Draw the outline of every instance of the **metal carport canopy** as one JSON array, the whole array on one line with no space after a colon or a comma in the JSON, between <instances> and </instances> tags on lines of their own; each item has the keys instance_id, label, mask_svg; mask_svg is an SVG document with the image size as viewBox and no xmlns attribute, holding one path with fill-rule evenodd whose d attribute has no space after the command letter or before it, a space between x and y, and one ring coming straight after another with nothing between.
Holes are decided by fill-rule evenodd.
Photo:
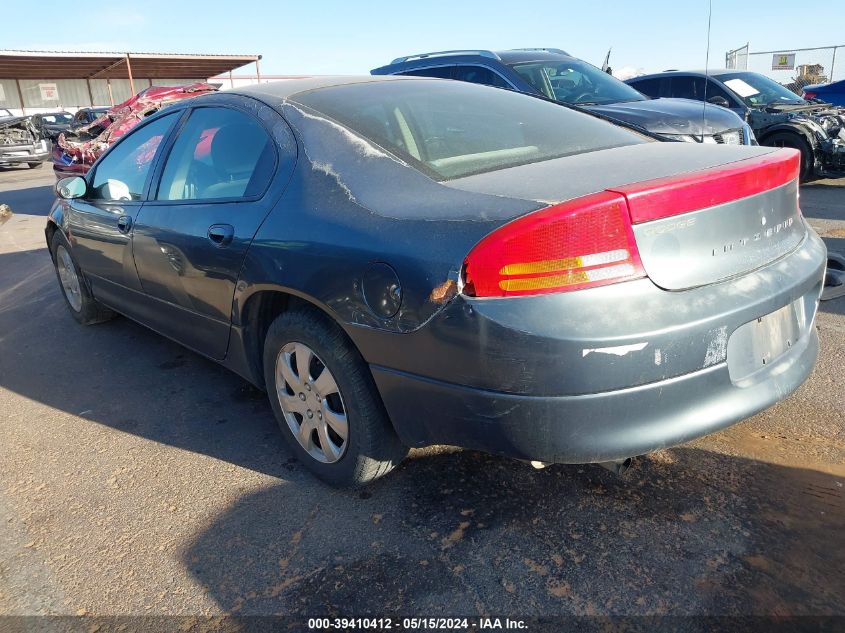
<instances>
[{"instance_id":1,"label":"metal carport canopy","mask_svg":"<svg viewBox=\"0 0 845 633\"><path fill-rule=\"evenodd\" d=\"M95 52L58 52L7 50L0 49L0 78L15 79L130 79L134 77L149 79L163 78L184 79L208 78L228 72L250 63L258 63L261 55L238 55Z\"/></svg>"}]
</instances>

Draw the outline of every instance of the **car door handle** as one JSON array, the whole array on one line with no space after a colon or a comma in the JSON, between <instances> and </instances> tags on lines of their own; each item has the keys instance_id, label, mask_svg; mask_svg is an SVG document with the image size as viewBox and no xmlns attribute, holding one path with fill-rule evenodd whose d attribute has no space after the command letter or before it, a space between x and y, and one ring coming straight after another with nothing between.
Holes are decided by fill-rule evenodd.
<instances>
[{"instance_id":1,"label":"car door handle","mask_svg":"<svg viewBox=\"0 0 845 633\"><path fill-rule=\"evenodd\" d=\"M117 224L117 228L119 232L126 234L130 232L132 225L132 217L125 215L118 217Z\"/></svg>"},{"instance_id":2,"label":"car door handle","mask_svg":"<svg viewBox=\"0 0 845 633\"><path fill-rule=\"evenodd\" d=\"M209 227L207 235L209 240L217 246L223 246L228 245L232 241L234 234L234 227L227 224L216 224Z\"/></svg>"}]
</instances>

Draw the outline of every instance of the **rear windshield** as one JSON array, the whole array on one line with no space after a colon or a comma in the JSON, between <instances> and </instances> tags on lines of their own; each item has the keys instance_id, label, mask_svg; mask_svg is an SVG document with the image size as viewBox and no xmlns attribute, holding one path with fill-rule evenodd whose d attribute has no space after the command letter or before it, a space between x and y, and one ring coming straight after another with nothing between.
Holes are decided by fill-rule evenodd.
<instances>
[{"instance_id":1,"label":"rear windshield","mask_svg":"<svg viewBox=\"0 0 845 633\"><path fill-rule=\"evenodd\" d=\"M413 80L409 79L337 86L298 94L292 99L333 119L437 179L451 179L569 155L647 142L645 138L629 130L550 102L506 90L448 80Z\"/></svg>"},{"instance_id":2,"label":"rear windshield","mask_svg":"<svg viewBox=\"0 0 845 633\"><path fill-rule=\"evenodd\" d=\"M41 115L44 122L51 123L62 123L71 121L73 117L70 113L54 113L56 114L51 114Z\"/></svg>"}]
</instances>

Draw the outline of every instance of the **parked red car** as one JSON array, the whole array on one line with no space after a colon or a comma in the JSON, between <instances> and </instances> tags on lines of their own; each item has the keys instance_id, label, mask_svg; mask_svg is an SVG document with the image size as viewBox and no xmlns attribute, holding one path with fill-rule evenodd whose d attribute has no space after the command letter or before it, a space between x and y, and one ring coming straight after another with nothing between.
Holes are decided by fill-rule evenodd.
<instances>
[{"instance_id":1,"label":"parked red car","mask_svg":"<svg viewBox=\"0 0 845 633\"><path fill-rule=\"evenodd\" d=\"M113 143L146 117L173 103L216 91L216 87L205 82L182 86L153 86L144 90L122 103L112 108L89 124L60 135L52 150L51 159L57 180L67 176L85 174L100 155Z\"/></svg>"}]
</instances>

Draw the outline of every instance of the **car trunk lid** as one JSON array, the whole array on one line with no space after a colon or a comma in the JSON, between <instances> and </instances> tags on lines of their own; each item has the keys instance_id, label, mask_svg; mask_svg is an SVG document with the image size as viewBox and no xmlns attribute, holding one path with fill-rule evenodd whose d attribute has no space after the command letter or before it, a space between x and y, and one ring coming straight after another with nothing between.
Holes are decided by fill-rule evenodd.
<instances>
[{"instance_id":1,"label":"car trunk lid","mask_svg":"<svg viewBox=\"0 0 845 633\"><path fill-rule=\"evenodd\" d=\"M532 198L555 206L565 202L569 206L600 192L622 196L627 203L636 246L644 271L655 284L667 290L681 290L717 282L752 271L787 254L801 242L807 232L798 207L798 152L789 149L771 150L762 148L689 146L679 143L655 143L599 152L512 168L508 178L497 172L451 181L448 186L496 195Z\"/></svg>"},{"instance_id":2,"label":"car trunk lid","mask_svg":"<svg viewBox=\"0 0 845 633\"><path fill-rule=\"evenodd\" d=\"M752 271L781 257L794 249L802 241L806 232L798 204L798 176L800 156L795 150L785 149L711 169L637 183L612 189L626 198L643 267L654 283L668 290L679 290L717 282Z\"/></svg>"}]
</instances>

